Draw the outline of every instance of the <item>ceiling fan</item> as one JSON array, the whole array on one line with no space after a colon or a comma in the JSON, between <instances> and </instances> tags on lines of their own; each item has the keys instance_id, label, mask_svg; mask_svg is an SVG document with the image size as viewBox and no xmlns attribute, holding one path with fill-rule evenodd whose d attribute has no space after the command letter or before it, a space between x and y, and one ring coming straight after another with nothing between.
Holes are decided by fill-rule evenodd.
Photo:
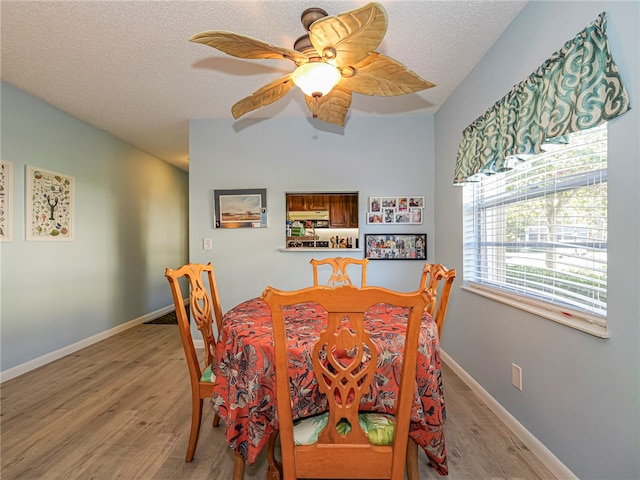
<instances>
[{"instance_id":1,"label":"ceiling fan","mask_svg":"<svg viewBox=\"0 0 640 480\"><path fill-rule=\"evenodd\" d=\"M272 103L284 96L295 85L301 88L305 94L306 103L314 118L343 127L352 98L352 92L368 95L391 96L408 94L436 86L423 79L396 60L375 51L381 42L387 30L387 13L380 4L373 2L363 7L333 16L328 16L327 12L319 8L309 8L301 14L301 22L308 33L298 38L291 49L277 46L240 34L224 31L207 31L194 35L189 41L204 44L236 57L250 59L287 59L293 61L297 67L294 71L269 83L232 106L232 116L236 119L247 113Z\"/></svg>"}]
</instances>

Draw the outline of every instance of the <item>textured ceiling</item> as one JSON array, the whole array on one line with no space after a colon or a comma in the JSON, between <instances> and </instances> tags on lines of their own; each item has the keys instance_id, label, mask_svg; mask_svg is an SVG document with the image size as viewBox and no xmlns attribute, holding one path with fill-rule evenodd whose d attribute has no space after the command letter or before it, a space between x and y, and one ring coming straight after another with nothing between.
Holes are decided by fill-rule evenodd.
<instances>
[{"instance_id":1,"label":"textured ceiling","mask_svg":"<svg viewBox=\"0 0 640 480\"><path fill-rule=\"evenodd\" d=\"M228 56L209 47L188 42L192 35L207 30L226 30L251 36L269 43L292 48L294 40L305 32L300 21L301 12L308 7L321 7L331 15L361 7L365 1L268 0L202 1L33 1L2 0L0 4L1 30L1 79L182 169L188 170L188 120L200 118L232 118L230 110L234 103L269 82L294 69L292 62L276 60L244 60ZM526 1L381 0L388 14L388 31L378 51L394 58L436 86L423 92L396 97L371 97L355 94L344 131L348 135L349 124L364 115L434 114L525 5ZM295 88L282 99L235 121L250 128L251 119L291 116L306 118L312 129L319 125L311 120L301 92Z\"/></svg>"}]
</instances>

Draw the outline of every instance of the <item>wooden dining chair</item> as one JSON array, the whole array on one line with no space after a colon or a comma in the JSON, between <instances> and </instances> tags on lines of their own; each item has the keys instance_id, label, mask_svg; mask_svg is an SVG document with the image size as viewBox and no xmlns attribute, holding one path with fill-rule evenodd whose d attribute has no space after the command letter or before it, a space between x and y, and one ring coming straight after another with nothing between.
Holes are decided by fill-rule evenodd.
<instances>
[{"instance_id":1,"label":"wooden dining chair","mask_svg":"<svg viewBox=\"0 0 640 480\"><path fill-rule=\"evenodd\" d=\"M170 284L183 347L188 367L192 394L192 411L190 435L185 461L190 463L194 456L199 436L203 406L203 400L210 400L213 393L213 384L215 377L211 369L216 341L216 337L220 331L222 320L222 313L212 264L197 264L189 263L175 270L166 268L165 275ZM204 340L204 354L202 361L198 358L190 326L189 315L185 307L185 298L181 288L181 282L186 284L191 315ZM212 425L217 426L219 422L219 416L214 414ZM215 317L216 330L214 333L213 322Z\"/></svg>"},{"instance_id":2,"label":"wooden dining chair","mask_svg":"<svg viewBox=\"0 0 640 480\"><path fill-rule=\"evenodd\" d=\"M369 258L360 259L339 257L333 257L320 260L313 259L309 260L313 268L313 286L319 286L319 267L326 264L332 268L332 272L328 280L328 286L333 287L340 285L351 285L353 284L347 270L350 265L359 265L361 269L361 287L366 286L366 270Z\"/></svg>"},{"instance_id":3,"label":"wooden dining chair","mask_svg":"<svg viewBox=\"0 0 640 480\"><path fill-rule=\"evenodd\" d=\"M171 287L180 333L188 367L192 393L192 412L190 436L185 461L192 462L199 438L204 400L212 399L215 376L211 367L213 361L216 339L220 332L223 316L212 264L197 264L189 263L175 270L167 268L165 274ZM191 332L189 318L180 284L183 278L186 281L190 310L196 326L202 335L204 343L204 355L202 362L198 357ZM268 479L277 480L279 476L279 465L275 458L275 446L277 431L269 439L267 456L269 461ZM239 452L235 452L234 463L233 480L243 480L245 461ZM218 426L220 418L215 412L211 426ZM212 326L215 317L215 333Z\"/></svg>"},{"instance_id":4,"label":"wooden dining chair","mask_svg":"<svg viewBox=\"0 0 640 480\"><path fill-rule=\"evenodd\" d=\"M429 306L429 313L435 321L438 329L439 336L441 336L446 314L451 288L456 276L456 270L447 268L441 264L431 264L427 262L424 265L420 283L419 289L424 290L425 288L432 289L436 297L436 302Z\"/></svg>"},{"instance_id":5,"label":"wooden dining chair","mask_svg":"<svg viewBox=\"0 0 640 480\"><path fill-rule=\"evenodd\" d=\"M334 287L318 286L287 292L268 287L263 294L263 300L271 307L274 337L276 383L276 401L279 423L283 476L284 480L299 478L385 479L402 480L404 475L412 405L415 393L416 367L420 327L423 311L433 299L432 293L425 291L402 293L379 287L356 288L350 285ZM328 412L293 423L292 404L288 364L286 328L282 307L315 301L328 312L328 322L314 347L311 361L315 378L328 403ZM407 324L398 394L392 415L359 411L361 397L369 393L378 362L378 351L364 325L365 312L373 305L380 303L408 307Z\"/></svg>"},{"instance_id":6,"label":"wooden dining chair","mask_svg":"<svg viewBox=\"0 0 640 480\"><path fill-rule=\"evenodd\" d=\"M436 323L439 337L441 337L449 299L451 288L456 275L456 269L448 269L441 264L431 264L427 262L424 265L419 287L419 290L430 289L436 297L434 301L427 308L429 313ZM418 444L410 438L408 445L407 456L407 476L408 480L418 480L419 476L418 467Z\"/></svg>"}]
</instances>

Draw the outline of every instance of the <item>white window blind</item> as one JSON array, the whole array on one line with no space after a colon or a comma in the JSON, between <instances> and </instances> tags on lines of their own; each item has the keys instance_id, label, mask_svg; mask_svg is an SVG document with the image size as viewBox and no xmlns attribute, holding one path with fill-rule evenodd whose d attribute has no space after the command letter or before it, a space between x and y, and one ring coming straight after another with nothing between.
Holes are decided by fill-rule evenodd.
<instances>
[{"instance_id":1,"label":"white window blind","mask_svg":"<svg viewBox=\"0 0 640 480\"><path fill-rule=\"evenodd\" d=\"M526 302L544 303L569 316L581 316L588 321L605 327L607 310L607 128L604 124L592 129L577 132L562 138L568 143L544 144L545 152L529 159L510 171L490 176L464 186L464 278L466 286L476 286Z\"/></svg>"}]
</instances>

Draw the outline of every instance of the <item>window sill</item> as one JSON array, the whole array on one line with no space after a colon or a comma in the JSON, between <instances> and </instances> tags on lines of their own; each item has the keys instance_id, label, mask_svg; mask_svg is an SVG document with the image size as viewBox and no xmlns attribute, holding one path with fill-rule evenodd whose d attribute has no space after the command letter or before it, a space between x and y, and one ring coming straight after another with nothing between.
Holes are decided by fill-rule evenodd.
<instances>
[{"instance_id":1,"label":"window sill","mask_svg":"<svg viewBox=\"0 0 640 480\"><path fill-rule=\"evenodd\" d=\"M491 299L539 316L569 327L597 337L605 339L610 337L607 327L596 323L587 315L579 315L567 312L559 306L533 300L522 301L520 298L485 288L469 284L465 284L461 288L466 291Z\"/></svg>"}]
</instances>

